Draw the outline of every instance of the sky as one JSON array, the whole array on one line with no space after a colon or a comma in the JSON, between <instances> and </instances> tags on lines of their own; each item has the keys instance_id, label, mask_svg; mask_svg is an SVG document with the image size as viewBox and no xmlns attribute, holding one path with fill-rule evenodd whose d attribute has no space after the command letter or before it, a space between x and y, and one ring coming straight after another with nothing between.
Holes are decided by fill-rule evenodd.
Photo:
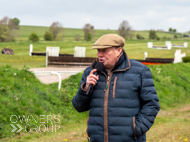
<instances>
[{"instance_id":1,"label":"sky","mask_svg":"<svg viewBox=\"0 0 190 142\"><path fill-rule=\"evenodd\" d=\"M129 23L133 30L148 30L152 29L156 30L161 29L166 31L170 28L175 29L179 32L185 32L190 31L190 0L0 0L0 19L6 16L10 18L18 18L20 21L20 25L45 26L49 27L53 22L57 22L61 23L64 28L83 28L86 23L89 23L94 26L95 29L118 29L121 22L125 20Z\"/></svg>"}]
</instances>

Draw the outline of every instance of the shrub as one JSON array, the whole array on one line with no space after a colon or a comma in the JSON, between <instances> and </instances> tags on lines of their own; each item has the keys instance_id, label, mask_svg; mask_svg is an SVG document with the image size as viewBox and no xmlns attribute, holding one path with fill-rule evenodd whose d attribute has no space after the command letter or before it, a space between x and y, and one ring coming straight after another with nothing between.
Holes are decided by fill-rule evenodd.
<instances>
[{"instance_id":1,"label":"shrub","mask_svg":"<svg viewBox=\"0 0 190 142\"><path fill-rule=\"evenodd\" d=\"M186 57L184 57L182 58L183 62L187 63L190 62L190 56Z\"/></svg>"},{"instance_id":2,"label":"shrub","mask_svg":"<svg viewBox=\"0 0 190 142\"><path fill-rule=\"evenodd\" d=\"M159 41L160 39L161 38L157 36L156 39L157 40Z\"/></svg>"},{"instance_id":3,"label":"shrub","mask_svg":"<svg viewBox=\"0 0 190 142\"><path fill-rule=\"evenodd\" d=\"M53 41L53 35L50 31L46 31L46 33L44 35L44 40L47 41Z\"/></svg>"},{"instance_id":4,"label":"shrub","mask_svg":"<svg viewBox=\"0 0 190 142\"><path fill-rule=\"evenodd\" d=\"M174 37L176 40L178 38L177 34L175 34Z\"/></svg>"},{"instance_id":5,"label":"shrub","mask_svg":"<svg viewBox=\"0 0 190 142\"><path fill-rule=\"evenodd\" d=\"M39 36L35 33L31 33L31 35L29 37L29 41L36 42L40 41L39 40Z\"/></svg>"},{"instance_id":6,"label":"shrub","mask_svg":"<svg viewBox=\"0 0 190 142\"><path fill-rule=\"evenodd\" d=\"M75 41L79 41L80 40L80 36L81 35L77 34L75 36Z\"/></svg>"},{"instance_id":7,"label":"shrub","mask_svg":"<svg viewBox=\"0 0 190 142\"><path fill-rule=\"evenodd\" d=\"M154 30L150 30L149 33L149 39L156 39L157 35L156 36L156 31Z\"/></svg>"},{"instance_id":8,"label":"shrub","mask_svg":"<svg viewBox=\"0 0 190 142\"><path fill-rule=\"evenodd\" d=\"M87 41L91 41L91 33L88 33L87 36L87 40L86 38Z\"/></svg>"},{"instance_id":9,"label":"shrub","mask_svg":"<svg viewBox=\"0 0 190 142\"><path fill-rule=\"evenodd\" d=\"M144 37L139 34L138 35L137 33L136 38L142 40L140 39L144 39Z\"/></svg>"}]
</instances>

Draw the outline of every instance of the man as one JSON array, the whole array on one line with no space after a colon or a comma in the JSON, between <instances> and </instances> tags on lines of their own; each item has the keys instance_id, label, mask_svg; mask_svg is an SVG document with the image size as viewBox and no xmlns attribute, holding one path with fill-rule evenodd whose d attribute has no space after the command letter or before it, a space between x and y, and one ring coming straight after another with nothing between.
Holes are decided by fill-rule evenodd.
<instances>
[{"instance_id":1,"label":"man","mask_svg":"<svg viewBox=\"0 0 190 142\"><path fill-rule=\"evenodd\" d=\"M123 47L125 44L125 40L120 36L116 34L106 34L99 38L94 44L93 49L97 49L97 60L92 63L91 67L86 68L82 77L81 82L79 89L77 93L74 97L72 101L73 105L77 111L81 112L85 111L90 110L88 119L87 124L87 133L90 138L90 142L146 142L146 133L152 125L157 114L160 108L159 104L159 100L157 95L149 68L141 63L134 60L129 59L126 53L124 52ZM97 76L93 74L98 70L94 69L94 68L98 61L104 63L104 70L100 72ZM91 84L93 84L93 88L90 92L90 94L86 95L86 92Z\"/></svg>"}]
</instances>

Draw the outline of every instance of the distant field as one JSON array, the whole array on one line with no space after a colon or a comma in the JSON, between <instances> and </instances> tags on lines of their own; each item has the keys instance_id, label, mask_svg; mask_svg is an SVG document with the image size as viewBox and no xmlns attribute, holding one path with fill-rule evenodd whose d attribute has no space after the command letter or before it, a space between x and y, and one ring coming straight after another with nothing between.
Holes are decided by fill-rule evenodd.
<instances>
[{"instance_id":1,"label":"distant field","mask_svg":"<svg viewBox=\"0 0 190 142\"><path fill-rule=\"evenodd\" d=\"M53 42L44 41L43 37L44 33L48 30L48 27L28 26L20 26L20 29L18 31L18 36L15 42L0 42L0 51L5 47L12 48L14 52L14 55L4 55L0 54L0 65L8 64L19 68L25 65L29 67L40 67L45 66L45 57L36 56L30 57L29 54L29 45L33 43L33 52L45 52L47 46L60 47L60 53L70 54L74 54L74 47L79 46L86 47L86 57L96 57L96 50L92 50L93 43L101 36L108 33L117 33L117 30L95 30L95 32L93 40L88 42L83 40L83 34L84 34L82 29L78 29L64 28L63 33L64 33L64 37L63 41L51 41ZM126 44L124 48L129 57L133 59L144 59L144 52L148 52L148 57L172 58L173 58L174 54L177 48L172 48L172 50L166 50L148 49L147 46L148 39L149 31L135 31L134 38L129 40L126 40ZM28 36L33 32L37 33L40 37L40 41L36 43L28 42ZM173 39L170 41L174 44L181 45L185 42L188 42L189 47L190 46L190 39ZM173 34L165 32L157 32L157 35L162 39L165 37L169 38L173 38ZM152 41L154 45L161 46L165 46L165 40L158 41ZM180 49L188 56L190 56L190 47ZM137 33L141 35L147 39L144 40L137 40L136 35ZM75 36L76 34L80 35L80 41L75 41Z\"/></svg>"}]
</instances>

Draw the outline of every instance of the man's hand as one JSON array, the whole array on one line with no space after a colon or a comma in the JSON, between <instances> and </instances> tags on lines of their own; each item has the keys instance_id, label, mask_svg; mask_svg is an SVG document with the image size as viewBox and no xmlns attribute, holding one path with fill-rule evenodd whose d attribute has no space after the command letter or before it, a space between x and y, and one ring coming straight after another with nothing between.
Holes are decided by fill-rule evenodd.
<instances>
[{"instance_id":1,"label":"man's hand","mask_svg":"<svg viewBox=\"0 0 190 142\"><path fill-rule=\"evenodd\" d=\"M97 69L93 69L90 73L86 80L86 85L84 89L85 90L87 91L91 83L92 84L94 85L92 86L96 85L97 81L98 79L99 81L99 75L96 76L94 73L98 70Z\"/></svg>"}]
</instances>

